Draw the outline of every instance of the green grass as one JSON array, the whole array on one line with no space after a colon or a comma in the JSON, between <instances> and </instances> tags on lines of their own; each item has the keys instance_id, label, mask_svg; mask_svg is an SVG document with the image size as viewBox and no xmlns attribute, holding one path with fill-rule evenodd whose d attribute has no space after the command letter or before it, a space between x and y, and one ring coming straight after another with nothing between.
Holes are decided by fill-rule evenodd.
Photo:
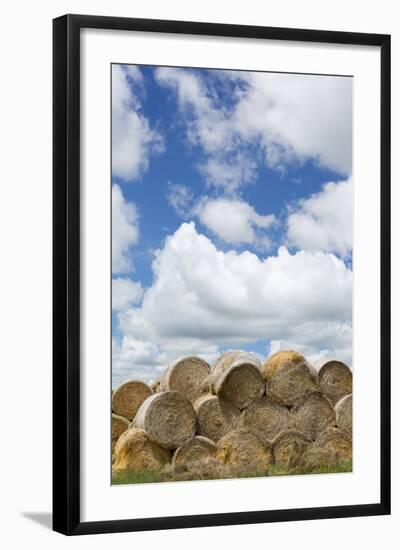
<instances>
[{"instance_id":1,"label":"green grass","mask_svg":"<svg viewBox=\"0 0 400 550\"><path fill-rule=\"evenodd\" d=\"M162 481L161 476L161 472L157 471L149 470L139 470L135 471L125 471L114 473L112 477L112 485L126 484L147 483L152 483Z\"/></svg>"},{"instance_id":2,"label":"green grass","mask_svg":"<svg viewBox=\"0 0 400 550\"><path fill-rule=\"evenodd\" d=\"M334 466L323 466L304 468L297 468L289 469L275 464L271 466L265 474L259 472L247 473L240 476L244 478L255 477L281 476L294 475L320 474L352 472L352 461L342 461ZM139 470L137 471L127 471L114 473L112 480L112 485L127 484L148 483L163 482L161 471L147 470ZM212 477L208 479L216 479Z\"/></svg>"}]
</instances>

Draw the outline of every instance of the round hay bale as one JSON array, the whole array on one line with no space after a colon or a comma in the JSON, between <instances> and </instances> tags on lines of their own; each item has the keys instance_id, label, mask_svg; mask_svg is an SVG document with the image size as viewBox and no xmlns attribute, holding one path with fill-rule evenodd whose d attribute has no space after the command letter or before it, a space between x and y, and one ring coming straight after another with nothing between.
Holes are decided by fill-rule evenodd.
<instances>
[{"instance_id":1,"label":"round hay bale","mask_svg":"<svg viewBox=\"0 0 400 550\"><path fill-rule=\"evenodd\" d=\"M216 442L227 433L237 428L241 418L241 413L239 409L227 401L220 398L214 395L204 395L194 402L194 407L197 417L197 432L201 435L206 437Z\"/></svg>"},{"instance_id":2,"label":"round hay bale","mask_svg":"<svg viewBox=\"0 0 400 550\"><path fill-rule=\"evenodd\" d=\"M293 351L281 351L271 356L262 366L262 371L263 375L266 380L266 395L270 397L276 402L286 406L292 406L303 399L308 395L319 391L318 376L314 369L309 365L301 354Z\"/></svg>"},{"instance_id":3,"label":"round hay bale","mask_svg":"<svg viewBox=\"0 0 400 550\"><path fill-rule=\"evenodd\" d=\"M337 426L349 437L352 438L352 394L351 394L344 397L337 402L335 406L336 422Z\"/></svg>"},{"instance_id":4,"label":"round hay bale","mask_svg":"<svg viewBox=\"0 0 400 550\"><path fill-rule=\"evenodd\" d=\"M120 436L115 447L115 459L113 465L113 471L150 469L154 470L161 469L171 461L171 453L157 444L150 440L145 431L141 429L130 428Z\"/></svg>"},{"instance_id":5,"label":"round hay bale","mask_svg":"<svg viewBox=\"0 0 400 550\"><path fill-rule=\"evenodd\" d=\"M253 401L260 398L265 393L265 384L260 371L261 364L257 357L251 353L234 351L223 354L214 367L212 374L213 375L212 386L213 392L221 398L231 403L240 409L243 409Z\"/></svg>"},{"instance_id":6,"label":"round hay bale","mask_svg":"<svg viewBox=\"0 0 400 550\"><path fill-rule=\"evenodd\" d=\"M261 398L253 402L243 411L242 418L242 423L243 427L257 434L263 442L269 442L280 432L289 428L289 410L285 407L273 401L269 397L263 396Z\"/></svg>"},{"instance_id":7,"label":"round hay bale","mask_svg":"<svg viewBox=\"0 0 400 550\"><path fill-rule=\"evenodd\" d=\"M311 444L303 453L300 461L300 465L304 468L311 468L309 469L317 468L323 466L334 466L337 464L337 460L334 454L327 450L316 446Z\"/></svg>"},{"instance_id":8,"label":"round hay bale","mask_svg":"<svg viewBox=\"0 0 400 550\"><path fill-rule=\"evenodd\" d=\"M331 402L334 406L342 397L352 393L352 373L347 365L340 361L332 360L334 361L325 362L319 371L319 382L323 393Z\"/></svg>"},{"instance_id":9,"label":"round hay bale","mask_svg":"<svg viewBox=\"0 0 400 550\"><path fill-rule=\"evenodd\" d=\"M272 442L274 459L277 464L287 467L292 468L298 465L303 453L311 443L311 440L301 433L295 430L289 430L279 433Z\"/></svg>"},{"instance_id":10,"label":"round hay bale","mask_svg":"<svg viewBox=\"0 0 400 550\"><path fill-rule=\"evenodd\" d=\"M267 470L273 460L271 445L263 443L255 434L245 429L238 429L227 434L218 441L217 446L217 457L223 465L233 468L239 473L262 471Z\"/></svg>"},{"instance_id":11,"label":"round hay bale","mask_svg":"<svg viewBox=\"0 0 400 550\"><path fill-rule=\"evenodd\" d=\"M212 369L212 373L215 377L227 370L234 364L241 363L246 363L254 365L257 369L261 371L261 363L257 356L253 353L240 350L231 350L223 353L217 360Z\"/></svg>"},{"instance_id":12,"label":"round hay bale","mask_svg":"<svg viewBox=\"0 0 400 550\"><path fill-rule=\"evenodd\" d=\"M337 460L352 460L352 440L343 432L335 427L328 427L323 433L319 435L315 442L315 446L325 449L334 454Z\"/></svg>"},{"instance_id":13,"label":"round hay bale","mask_svg":"<svg viewBox=\"0 0 400 550\"><path fill-rule=\"evenodd\" d=\"M188 440L181 446L175 450L172 459L172 465L175 467L183 464L187 466L194 467L199 463L216 454L217 448L215 443L209 439L205 437L197 435Z\"/></svg>"},{"instance_id":14,"label":"round hay bale","mask_svg":"<svg viewBox=\"0 0 400 550\"><path fill-rule=\"evenodd\" d=\"M213 366L212 373L217 371L221 372L230 366L234 360L242 354L248 353L241 350L230 350L223 353L218 357ZM257 359L254 355L248 354L252 360Z\"/></svg>"},{"instance_id":15,"label":"round hay bale","mask_svg":"<svg viewBox=\"0 0 400 550\"><path fill-rule=\"evenodd\" d=\"M293 366L298 364L302 364L306 363L305 357L299 353L295 351L289 350L283 350L275 353L271 356L262 364L261 369L263 375L265 379L270 379L277 372L282 368L289 366Z\"/></svg>"},{"instance_id":16,"label":"round hay bale","mask_svg":"<svg viewBox=\"0 0 400 550\"><path fill-rule=\"evenodd\" d=\"M139 408L146 398L153 393L150 387L142 381L133 380L122 383L114 392L112 398L112 409L115 414L126 418L131 421L135 416Z\"/></svg>"},{"instance_id":17,"label":"round hay bale","mask_svg":"<svg viewBox=\"0 0 400 550\"><path fill-rule=\"evenodd\" d=\"M176 391L167 391L156 394L154 394L147 398L138 411L132 425L145 430L151 440L163 447L167 449L175 449L181 445L188 439L195 435L196 417L192 404L183 395Z\"/></svg>"},{"instance_id":18,"label":"round hay bale","mask_svg":"<svg viewBox=\"0 0 400 550\"><path fill-rule=\"evenodd\" d=\"M196 357L186 357L180 359L169 365L162 377L160 387L160 391L178 391L188 399L192 401L201 395L204 381L210 375L210 366L203 360Z\"/></svg>"},{"instance_id":19,"label":"round hay bale","mask_svg":"<svg viewBox=\"0 0 400 550\"><path fill-rule=\"evenodd\" d=\"M315 440L324 430L330 426L335 426L336 421L335 416L335 412L331 404L328 399L319 393L315 393L308 396L302 401L295 405L290 412L290 421L291 427L299 431L309 438Z\"/></svg>"},{"instance_id":20,"label":"round hay bale","mask_svg":"<svg viewBox=\"0 0 400 550\"><path fill-rule=\"evenodd\" d=\"M117 415L113 413L112 416L112 454L114 454L115 445L121 434L129 428L129 422L126 418Z\"/></svg>"}]
</instances>

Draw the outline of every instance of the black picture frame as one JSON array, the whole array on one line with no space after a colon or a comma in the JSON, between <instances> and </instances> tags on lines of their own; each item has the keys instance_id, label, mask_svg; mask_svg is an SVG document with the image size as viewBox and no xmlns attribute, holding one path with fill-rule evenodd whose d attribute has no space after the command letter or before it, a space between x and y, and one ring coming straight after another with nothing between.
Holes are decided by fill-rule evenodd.
<instances>
[{"instance_id":1,"label":"black picture frame","mask_svg":"<svg viewBox=\"0 0 400 550\"><path fill-rule=\"evenodd\" d=\"M68 535L179 528L366 516L390 514L390 36L386 35L193 22L78 15L66 15L53 20L53 281L53 530ZM85 28L110 29L140 32L170 33L241 38L250 38L370 46L378 46L381 52L381 170L380 174L381 212L380 242L381 246L381 326L380 378L381 422L380 473L381 493L379 502L367 504L265 511L257 511L91 522L81 522L80 517L80 31Z\"/></svg>"}]
</instances>

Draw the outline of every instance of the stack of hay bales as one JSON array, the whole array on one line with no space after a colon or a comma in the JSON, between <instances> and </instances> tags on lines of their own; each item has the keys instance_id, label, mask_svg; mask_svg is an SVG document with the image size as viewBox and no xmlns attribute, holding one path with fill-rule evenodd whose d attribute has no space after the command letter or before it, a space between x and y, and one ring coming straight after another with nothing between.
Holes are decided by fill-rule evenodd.
<instances>
[{"instance_id":1,"label":"stack of hay bales","mask_svg":"<svg viewBox=\"0 0 400 550\"><path fill-rule=\"evenodd\" d=\"M328 361L317 371L297 352L288 350L275 353L263 363L253 354L239 350L225 352L211 368L204 360L194 357L181 358L167 367L162 377L150 386L139 381L127 381L114 391L112 397L112 440L113 470L155 469L165 471L165 479L201 479L211 477L237 477L251 473L266 473L271 464L277 464L289 470L298 467L313 468L317 466L335 465L341 460L352 460L352 375L350 369L341 361Z\"/></svg>"}]
</instances>

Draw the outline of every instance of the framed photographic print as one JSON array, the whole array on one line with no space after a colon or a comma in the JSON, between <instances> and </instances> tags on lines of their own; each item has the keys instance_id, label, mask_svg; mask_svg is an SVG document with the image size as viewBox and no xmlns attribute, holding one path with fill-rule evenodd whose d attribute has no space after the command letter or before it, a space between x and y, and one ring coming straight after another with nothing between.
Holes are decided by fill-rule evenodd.
<instances>
[{"instance_id":1,"label":"framed photographic print","mask_svg":"<svg viewBox=\"0 0 400 550\"><path fill-rule=\"evenodd\" d=\"M54 431L54 529L67 535L389 514L390 510L390 37L385 35L74 15L54 19Z\"/></svg>"}]
</instances>

